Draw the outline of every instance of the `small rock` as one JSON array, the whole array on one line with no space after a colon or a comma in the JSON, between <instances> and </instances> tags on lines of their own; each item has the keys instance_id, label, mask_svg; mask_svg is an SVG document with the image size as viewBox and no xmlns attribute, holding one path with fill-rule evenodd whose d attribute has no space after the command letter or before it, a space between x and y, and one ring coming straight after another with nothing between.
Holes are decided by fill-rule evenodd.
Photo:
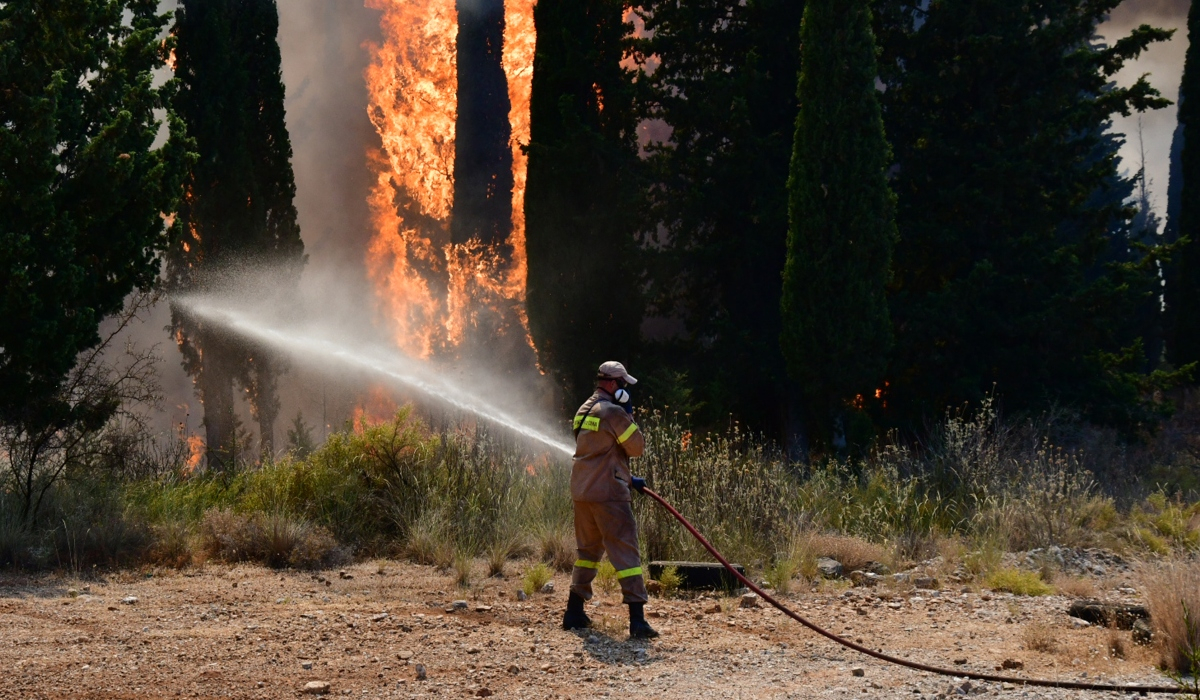
<instances>
[{"instance_id":1,"label":"small rock","mask_svg":"<svg viewBox=\"0 0 1200 700\"><path fill-rule=\"evenodd\" d=\"M305 694L318 695L328 694L330 691L330 683L323 681L312 681L305 684L303 691Z\"/></svg>"},{"instance_id":2,"label":"small rock","mask_svg":"<svg viewBox=\"0 0 1200 700\"><path fill-rule=\"evenodd\" d=\"M1006 682L1001 685L1002 690L1014 690L1016 686L1015 685L1011 683Z\"/></svg>"},{"instance_id":3,"label":"small rock","mask_svg":"<svg viewBox=\"0 0 1200 700\"><path fill-rule=\"evenodd\" d=\"M1076 629L1080 629L1092 626L1088 621L1072 616L1070 616L1069 619L1071 626Z\"/></svg>"},{"instance_id":4,"label":"small rock","mask_svg":"<svg viewBox=\"0 0 1200 700\"><path fill-rule=\"evenodd\" d=\"M464 610L468 609L469 605L466 600L454 600L451 605L452 610Z\"/></svg>"},{"instance_id":5,"label":"small rock","mask_svg":"<svg viewBox=\"0 0 1200 700\"><path fill-rule=\"evenodd\" d=\"M467 649L467 653L471 655L472 655L480 653L480 649L476 647L472 647Z\"/></svg>"},{"instance_id":6,"label":"small rock","mask_svg":"<svg viewBox=\"0 0 1200 700\"><path fill-rule=\"evenodd\" d=\"M1145 620L1138 620L1134 622L1132 629L1132 636L1134 643L1143 646L1147 646L1151 644L1153 640L1153 630L1149 623Z\"/></svg>"},{"instance_id":7,"label":"small rock","mask_svg":"<svg viewBox=\"0 0 1200 700\"><path fill-rule=\"evenodd\" d=\"M863 568L863 570L877 575L884 576L888 575L892 573L891 569L884 563L873 561L869 561Z\"/></svg>"},{"instance_id":8,"label":"small rock","mask_svg":"<svg viewBox=\"0 0 1200 700\"><path fill-rule=\"evenodd\" d=\"M1024 666L1023 662L1019 660L1010 658L1002 661L1000 665L1001 670L1022 670Z\"/></svg>"},{"instance_id":9,"label":"small rock","mask_svg":"<svg viewBox=\"0 0 1200 700\"><path fill-rule=\"evenodd\" d=\"M311 670L313 667L313 661L303 661L301 663L302 669L307 670Z\"/></svg>"},{"instance_id":10,"label":"small rock","mask_svg":"<svg viewBox=\"0 0 1200 700\"><path fill-rule=\"evenodd\" d=\"M747 593L742 595L740 599L739 607L744 608L759 608L759 596L754 593Z\"/></svg>"},{"instance_id":11,"label":"small rock","mask_svg":"<svg viewBox=\"0 0 1200 700\"><path fill-rule=\"evenodd\" d=\"M344 570L339 570L339 578L349 580L354 578L353 575Z\"/></svg>"},{"instance_id":12,"label":"small rock","mask_svg":"<svg viewBox=\"0 0 1200 700\"><path fill-rule=\"evenodd\" d=\"M399 660L407 661L413 658L413 652L405 650L398 653L397 656Z\"/></svg>"},{"instance_id":13,"label":"small rock","mask_svg":"<svg viewBox=\"0 0 1200 700\"><path fill-rule=\"evenodd\" d=\"M543 585L540 592L544 594L552 594L555 590L554 583L553 581L549 581Z\"/></svg>"},{"instance_id":14,"label":"small rock","mask_svg":"<svg viewBox=\"0 0 1200 700\"><path fill-rule=\"evenodd\" d=\"M72 598L78 597L79 593L77 589L73 588L69 588L67 591L67 595Z\"/></svg>"},{"instance_id":15,"label":"small rock","mask_svg":"<svg viewBox=\"0 0 1200 700\"><path fill-rule=\"evenodd\" d=\"M841 563L833 559L826 557L817 558L817 567L822 576L833 579L842 577L844 573L844 568Z\"/></svg>"},{"instance_id":16,"label":"small rock","mask_svg":"<svg viewBox=\"0 0 1200 700\"><path fill-rule=\"evenodd\" d=\"M480 689L474 694L478 697L489 697L493 695L493 691L485 687Z\"/></svg>"},{"instance_id":17,"label":"small rock","mask_svg":"<svg viewBox=\"0 0 1200 700\"><path fill-rule=\"evenodd\" d=\"M922 576L914 579L914 586L920 590L936 590L941 587L937 578L929 576Z\"/></svg>"},{"instance_id":18,"label":"small rock","mask_svg":"<svg viewBox=\"0 0 1200 700\"><path fill-rule=\"evenodd\" d=\"M375 615L370 618L372 622L379 622L385 620L389 617L389 613L382 613Z\"/></svg>"},{"instance_id":19,"label":"small rock","mask_svg":"<svg viewBox=\"0 0 1200 700\"><path fill-rule=\"evenodd\" d=\"M550 673L554 673L555 669L548 663L544 663L539 667L543 672Z\"/></svg>"},{"instance_id":20,"label":"small rock","mask_svg":"<svg viewBox=\"0 0 1200 700\"><path fill-rule=\"evenodd\" d=\"M516 595L518 601L528 601L528 596L523 590L519 590Z\"/></svg>"},{"instance_id":21,"label":"small rock","mask_svg":"<svg viewBox=\"0 0 1200 700\"><path fill-rule=\"evenodd\" d=\"M139 599L135 596L130 595L122 598L120 602L127 605L133 605L137 603Z\"/></svg>"},{"instance_id":22,"label":"small rock","mask_svg":"<svg viewBox=\"0 0 1200 700\"><path fill-rule=\"evenodd\" d=\"M722 612L722 606L718 602L704 609L705 614L716 614Z\"/></svg>"},{"instance_id":23,"label":"small rock","mask_svg":"<svg viewBox=\"0 0 1200 700\"><path fill-rule=\"evenodd\" d=\"M967 664L968 660L967 658L957 658L952 661L956 665L963 665Z\"/></svg>"},{"instance_id":24,"label":"small rock","mask_svg":"<svg viewBox=\"0 0 1200 700\"><path fill-rule=\"evenodd\" d=\"M508 673L515 675L519 673L521 669L518 665L514 664L510 664L506 669Z\"/></svg>"},{"instance_id":25,"label":"small rock","mask_svg":"<svg viewBox=\"0 0 1200 700\"><path fill-rule=\"evenodd\" d=\"M663 587L660 581L652 579L645 581L647 591L649 594L656 595L660 595L663 591Z\"/></svg>"},{"instance_id":26,"label":"small rock","mask_svg":"<svg viewBox=\"0 0 1200 700\"><path fill-rule=\"evenodd\" d=\"M857 677L861 677L865 676L865 670L860 667L855 667L851 669L852 676Z\"/></svg>"},{"instance_id":27,"label":"small rock","mask_svg":"<svg viewBox=\"0 0 1200 700\"><path fill-rule=\"evenodd\" d=\"M416 664L415 669L416 676L416 680L423 681L427 679L427 671L426 667L422 664Z\"/></svg>"},{"instance_id":28,"label":"small rock","mask_svg":"<svg viewBox=\"0 0 1200 700\"><path fill-rule=\"evenodd\" d=\"M475 612L480 613L484 613L492 611L492 606L484 605L482 604L475 607Z\"/></svg>"}]
</instances>

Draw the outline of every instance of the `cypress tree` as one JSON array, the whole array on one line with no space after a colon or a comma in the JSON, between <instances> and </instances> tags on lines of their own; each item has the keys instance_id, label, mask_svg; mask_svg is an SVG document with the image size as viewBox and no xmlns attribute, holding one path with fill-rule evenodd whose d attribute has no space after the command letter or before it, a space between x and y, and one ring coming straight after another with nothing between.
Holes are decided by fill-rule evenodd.
<instances>
[{"instance_id":1,"label":"cypress tree","mask_svg":"<svg viewBox=\"0 0 1200 700\"><path fill-rule=\"evenodd\" d=\"M639 345L640 301L635 277L630 268L638 203L636 124L632 108L632 71L621 67L630 28L623 20L624 4L618 0L539 0L534 13L537 36L531 99L531 124L526 205L528 271L526 311L541 366L566 392L568 404L589 393L596 369L605 359L630 358Z\"/></svg>"},{"instance_id":2,"label":"cypress tree","mask_svg":"<svg viewBox=\"0 0 1200 700\"><path fill-rule=\"evenodd\" d=\"M653 0L642 4L648 37L638 42L637 53L647 73L639 78L638 114L643 120L659 120L671 129L667 142L646 145L649 177L645 259L650 315L674 320L677 331L647 338L647 390L674 410L691 413L693 423L703 426L727 421L731 413L756 429L787 438L788 388L780 343L780 299L787 230L787 180L797 113L796 85L800 64L800 26L805 3L795 0L715 0L679 3L674 0Z\"/></svg>"},{"instance_id":3,"label":"cypress tree","mask_svg":"<svg viewBox=\"0 0 1200 700\"><path fill-rule=\"evenodd\" d=\"M210 291L218 288L225 272L268 264L283 285L294 280L304 259L295 206L290 140L285 126L284 93L277 40L278 14L274 0L183 0L176 16L176 73L182 85L174 104L197 142L200 159L192 169L180 218L185 233L170 249L168 279L172 291ZM236 455L229 453L238 441L233 388L235 381L245 389L258 425L264 454L273 450L273 428L279 408L275 387L281 361L270 352L188 316L183 308L174 306L173 324L187 370L194 378L205 412L204 418L210 466L229 466Z\"/></svg>"},{"instance_id":4,"label":"cypress tree","mask_svg":"<svg viewBox=\"0 0 1200 700\"><path fill-rule=\"evenodd\" d=\"M1180 91L1178 118L1182 145L1178 165L1179 186L1177 222L1171 222L1175 235L1187 239L1180 251L1177 267L1168 287L1167 298L1174 321L1174 339L1169 351L1172 362L1179 367L1200 361L1200 6L1193 1L1188 17L1189 45L1186 56L1183 81ZM1171 186L1176 186L1173 172Z\"/></svg>"},{"instance_id":5,"label":"cypress tree","mask_svg":"<svg viewBox=\"0 0 1200 700\"><path fill-rule=\"evenodd\" d=\"M888 375L887 410L894 422L910 426L996 391L1008 411L1039 411L1053 404L1073 409L1095 421L1134 430L1154 416L1148 388L1165 380L1146 353L1144 310L1157 291L1156 248L1130 250L1130 178L1120 177L1117 151L1121 141L1106 134L1112 114L1163 107L1167 103L1143 78L1126 87L1112 85L1112 76L1151 44L1171 34L1145 25L1108 46L1092 45L1095 28L1121 0L1026 4L1002 0L934 0L924 7L907 0L884 0L881 4L883 106L898 166L892 185L898 197L897 221L900 233L890 294L896 345Z\"/></svg>"},{"instance_id":6,"label":"cypress tree","mask_svg":"<svg viewBox=\"0 0 1200 700\"><path fill-rule=\"evenodd\" d=\"M811 417L806 426L812 439L840 446L844 437L843 418L856 395L873 393L882 378L892 340L885 290L888 281L895 237L894 200L885 175L891 159L876 92L876 49L868 0L808 0L801 32L802 55L798 93L800 102L788 188L790 223L783 281L781 342L790 375L799 382Z\"/></svg>"}]
</instances>

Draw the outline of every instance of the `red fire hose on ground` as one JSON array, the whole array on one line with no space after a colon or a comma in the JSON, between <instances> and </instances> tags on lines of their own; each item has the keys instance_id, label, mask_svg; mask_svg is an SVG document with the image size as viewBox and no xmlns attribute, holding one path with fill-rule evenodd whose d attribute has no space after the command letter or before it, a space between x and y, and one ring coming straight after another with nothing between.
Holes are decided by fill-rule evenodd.
<instances>
[{"instance_id":1,"label":"red fire hose on ground","mask_svg":"<svg viewBox=\"0 0 1200 700\"><path fill-rule=\"evenodd\" d=\"M983 681L1019 684L1030 686L1099 691L1113 691L1129 693L1178 693L1191 692L1178 686L1153 686L1125 685L1034 679L988 674L964 670L943 668L919 663L895 657L873 650L829 632L789 609L740 573L721 554L691 523L663 498L649 488L641 488L642 492L659 503L687 529L708 552L749 589L786 615L813 631L836 643L868 656L893 664L929 673Z\"/></svg>"}]
</instances>

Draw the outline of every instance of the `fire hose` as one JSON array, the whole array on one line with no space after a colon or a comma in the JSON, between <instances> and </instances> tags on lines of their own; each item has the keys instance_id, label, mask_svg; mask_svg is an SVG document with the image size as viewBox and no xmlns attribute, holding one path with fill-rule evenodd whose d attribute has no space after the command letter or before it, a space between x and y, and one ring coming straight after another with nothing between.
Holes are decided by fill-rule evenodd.
<instances>
[{"instance_id":1,"label":"fire hose","mask_svg":"<svg viewBox=\"0 0 1200 700\"><path fill-rule=\"evenodd\" d=\"M641 487L640 491L656 501L684 526L710 554L747 588L786 615L804 626L836 643L865 655L893 664L929 673L983 681L1019 684L1031 686L1099 691L1136 692L1141 694L1156 693L1182 693L1190 691L1178 686L1151 686L1110 684L1023 678L932 666L895 657L866 647L828 631L788 608L741 573L681 514L662 497L647 487Z\"/></svg>"}]
</instances>

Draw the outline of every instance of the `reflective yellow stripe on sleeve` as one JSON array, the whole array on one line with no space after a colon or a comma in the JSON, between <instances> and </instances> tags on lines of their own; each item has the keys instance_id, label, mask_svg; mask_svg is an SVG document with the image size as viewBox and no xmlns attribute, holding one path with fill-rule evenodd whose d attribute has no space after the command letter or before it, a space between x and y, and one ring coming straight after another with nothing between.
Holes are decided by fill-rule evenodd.
<instances>
[{"instance_id":1,"label":"reflective yellow stripe on sleeve","mask_svg":"<svg viewBox=\"0 0 1200 700\"><path fill-rule=\"evenodd\" d=\"M582 425L583 429L591 431L599 431L600 427L600 419L596 416L589 416L583 420Z\"/></svg>"},{"instance_id":2,"label":"reflective yellow stripe on sleeve","mask_svg":"<svg viewBox=\"0 0 1200 700\"><path fill-rule=\"evenodd\" d=\"M617 439L618 444L622 444L626 441L638 430L638 426L632 422L631 424Z\"/></svg>"},{"instance_id":3,"label":"reflective yellow stripe on sleeve","mask_svg":"<svg viewBox=\"0 0 1200 700\"><path fill-rule=\"evenodd\" d=\"M584 417L583 415L575 415L573 423L573 429L578 430L580 427Z\"/></svg>"},{"instance_id":4,"label":"reflective yellow stripe on sleeve","mask_svg":"<svg viewBox=\"0 0 1200 700\"><path fill-rule=\"evenodd\" d=\"M598 566L598 562L594 562L580 559L575 562L574 566L579 568L596 569Z\"/></svg>"},{"instance_id":5,"label":"reflective yellow stripe on sleeve","mask_svg":"<svg viewBox=\"0 0 1200 700\"><path fill-rule=\"evenodd\" d=\"M621 579L633 576L638 576L643 575L643 570L640 566L627 569L621 570L616 573L618 579Z\"/></svg>"}]
</instances>

